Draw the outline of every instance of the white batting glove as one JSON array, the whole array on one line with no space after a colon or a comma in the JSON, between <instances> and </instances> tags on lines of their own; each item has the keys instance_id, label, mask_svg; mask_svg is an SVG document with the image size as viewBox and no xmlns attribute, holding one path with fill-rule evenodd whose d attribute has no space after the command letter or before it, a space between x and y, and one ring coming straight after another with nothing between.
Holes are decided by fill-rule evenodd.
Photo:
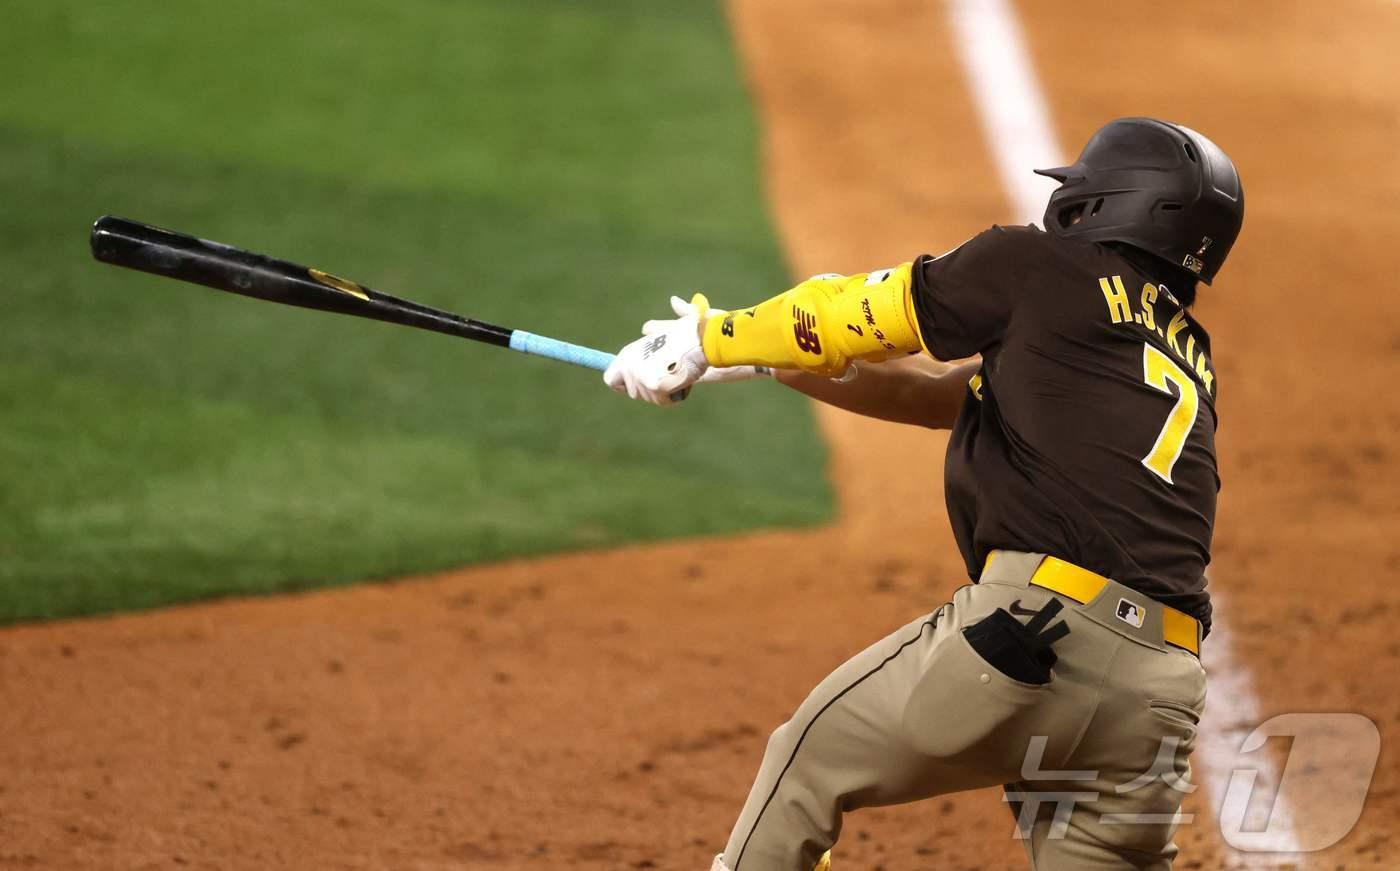
<instances>
[{"instance_id":1,"label":"white batting glove","mask_svg":"<svg viewBox=\"0 0 1400 871\"><path fill-rule=\"evenodd\" d=\"M673 320L649 321L644 325L642 337L622 348L604 373L603 380L613 390L626 393L631 398L664 406L683 400L688 394L689 388L701 378L708 367L701 345L700 331L709 306L702 295L696 294L694 309L685 316Z\"/></svg>"},{"instance_id":2,"label":"white batting glove","mask_svg":"<svg viewBox=\"0 0 1400 871\"><path fill-rule=\"evenodd\" d=\"M631 398L662 406L672 405L687 398L691 386L697 383L719 383L744 380L771 375L771 370L762 366L710 367L704 357L699 338L707 317L724 316L729 312L709 308L708 302L702 294L696 294L690 303L676 296L671 297L671 306L677 318L649 320L642 327L643 336L623 348L603 375L606 386Z\"/></svg>"},{"instance_id":3,"label":"white batting glove","mask_svg":"<svg viewBox=\"0 0 1400 871\"><path fill-rule=\"evenodd\" d=\"M766 366L743 365L728 367L708 367L697 383L703 384L734 382L772 376L772 370ZM672 295L670 302L674 313L679 317L684 318L697 313L697 305ZM669 321L654 321L643 324L643 334L649 334L658 325L669 323ZM710 307L708 317L725 317L730 312Z\"/></svg>"}]
</instances>

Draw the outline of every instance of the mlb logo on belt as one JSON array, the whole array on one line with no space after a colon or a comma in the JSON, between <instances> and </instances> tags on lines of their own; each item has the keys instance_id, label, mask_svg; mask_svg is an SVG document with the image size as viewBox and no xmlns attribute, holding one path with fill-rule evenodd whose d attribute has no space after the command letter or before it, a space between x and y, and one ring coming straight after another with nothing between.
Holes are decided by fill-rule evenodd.
<instances>
[{"instance_id":1,"label":"mlb logo on belt","mask_svg":"<svg viewBox=\"0 0 1400 871\"><path fill-rule=\"evenodd\" d=\"M1120 597L1116 610L1116 617L1135 628L1141 628L1145 618L1144 608L1129 600Z\"/></svg>"}]
</instances>

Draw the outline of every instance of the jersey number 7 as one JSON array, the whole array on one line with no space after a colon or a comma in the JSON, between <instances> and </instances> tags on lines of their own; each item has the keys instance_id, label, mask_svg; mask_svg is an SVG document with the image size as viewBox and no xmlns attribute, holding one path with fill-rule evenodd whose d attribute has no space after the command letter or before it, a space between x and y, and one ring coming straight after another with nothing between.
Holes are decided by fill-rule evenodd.
<instances>
[{"instance_id":1,"label":"jersey number 7","mask_svg":"<svg viewBox=\"0 0 1400 871\"><path fill-rule=\"evenodd\" d=\"M1143 367L1146 384L1169 395L1173 392L1169 385L1175 385L1177 400L1151 450L1141 461L1144 466L1167 483L1172 484L1172 471L1182 452L1187 438L1193 427L1198 413L1199 399L1195 383L1183 370L1164 353L1152 345L1144 343Z\"/></svg>"}]
</instances>

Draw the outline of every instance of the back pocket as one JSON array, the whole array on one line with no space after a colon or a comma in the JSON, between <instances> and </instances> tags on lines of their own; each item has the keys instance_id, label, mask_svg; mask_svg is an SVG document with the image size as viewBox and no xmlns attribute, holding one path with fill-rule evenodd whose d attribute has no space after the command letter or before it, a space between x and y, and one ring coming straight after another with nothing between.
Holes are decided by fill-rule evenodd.
<instances>
[{"instance_id":1,"label":"back pocket","mask_svg":"<svg viewBox=\"0 0 1400 871\"><path fill-rule=\"evenodd\" d=\"M1148 700L1148 707L1159 720L1164 720L1179 731L1184 732L1189 736L1194 736L1199 726L1201 714L1198 710L1189 704L1170 700L1153 698Z\"/></svg>"},{"instance_id":2,"label":"back pocket","mask_svg":"<svg viewBox=\"0 0 1400 871\"><path fill-rule=\"evenodd\" d=\"M1036 710L1049 694L1049 683L1036 684L1015 680L981 657L973 648L963 632L948 636L931 654L906 703L902 719L902 730L913 747L926 755L962 763L1000 767L1009 747L1018 743L1023 748L1030 735L1035 734Z\"/></svg>"}]
</instances>

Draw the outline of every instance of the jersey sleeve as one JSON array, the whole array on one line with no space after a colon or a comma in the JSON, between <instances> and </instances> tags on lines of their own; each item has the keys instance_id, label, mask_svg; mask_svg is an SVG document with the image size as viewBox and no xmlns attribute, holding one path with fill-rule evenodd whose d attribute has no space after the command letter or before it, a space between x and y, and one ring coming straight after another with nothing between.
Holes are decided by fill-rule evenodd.
<instances>
[{"instance_id":1,"label":"jersey sleeve","mask_svg":"<svg viewBox=\"0 0 1400 871\"><path fill-rule=\"evenodd\" d=\"M914 262L912 292L915 312L923 344L934 357L943 360L961 359L981 352L1000 341L1023 294L1024 276L1032 242L1024 228L993 227L972 238L954 250L938 257L923 255Z\"/></svg>"}]
</instances>

